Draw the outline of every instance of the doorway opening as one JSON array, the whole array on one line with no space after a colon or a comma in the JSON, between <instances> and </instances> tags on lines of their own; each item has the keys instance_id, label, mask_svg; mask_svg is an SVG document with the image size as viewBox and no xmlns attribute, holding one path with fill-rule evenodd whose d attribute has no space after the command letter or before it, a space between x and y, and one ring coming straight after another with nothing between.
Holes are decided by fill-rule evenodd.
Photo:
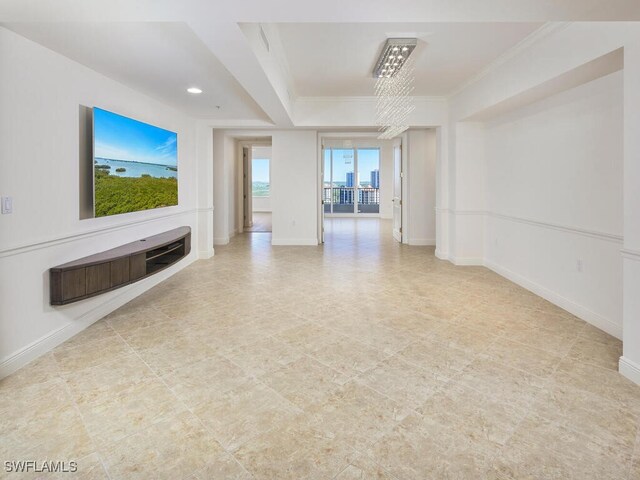
<instances>
[{"instance_id":1,"label":"doorway opening","mask_svg":"<svg viewBox=\"0 0 640 480\"><path fill-rule=\"evenodd\" d=\"M243 211L243 231L251 233L263 233L272 231L271 184L271 145L262 144L242 143L242 176L243 184L242 189Z\"/></svg>"},{"instance_id":2,"label":"doorway opening","mask_svg":"<svg viewBox=\"0 0 640 480\"><path fill-rule=\"evenodd\" d=\"M396 223L398 232L393 232L400 234L402 202L402 191L395 186L401 186L401 179L396 179L394 175L400 175L401 171L396 172L394 163L396 159L395 147L400 145L399 140L386 140L378 139L376 134L348 137L336 136L321 137L319 155L320 191L319 242L324 243L325 227L351 224L348 222L332 221L333 219L348 218L377 225L391 233ZM398 153L399 168L401 169L403 157ZM401 238L394 235L401 243Z\"/></svg>"}]
</instances>

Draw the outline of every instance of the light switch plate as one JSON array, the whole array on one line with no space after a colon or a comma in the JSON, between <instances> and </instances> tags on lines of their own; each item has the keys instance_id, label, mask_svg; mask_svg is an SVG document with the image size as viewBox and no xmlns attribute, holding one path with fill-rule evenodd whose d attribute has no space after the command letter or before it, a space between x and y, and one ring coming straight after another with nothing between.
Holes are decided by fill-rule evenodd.
<instances>
[{"instance_id":1,"label":"light switch plate","mask_svg":"<svg viewBox=\"0 0 640 480\"><path fill-rule=\"evenodd\" d=\"M13 201L12 197L2 197L1 200L1 210L2 214L11 214L13 210Z\"/></svg>"}]
</instances>

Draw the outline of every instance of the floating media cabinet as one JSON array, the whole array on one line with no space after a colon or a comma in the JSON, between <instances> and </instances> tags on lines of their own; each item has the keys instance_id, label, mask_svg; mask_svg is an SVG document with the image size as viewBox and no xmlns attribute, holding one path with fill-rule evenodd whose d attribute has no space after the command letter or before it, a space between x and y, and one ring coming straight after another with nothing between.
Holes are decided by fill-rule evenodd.
<instances>
[{"instance_id":1,"label":"floating media cabinet","mask_svg":"<svg viewBox=\"0 0 640 480\"><path fill-rule=\"evenodd\" d=\"M55 305L64 305L104 293L134 282L160 271L177 262L189 254L191 247L191 227L181 227L175 229L67 263L50 269L50 304Z\"/></svg>"}]
</instances>

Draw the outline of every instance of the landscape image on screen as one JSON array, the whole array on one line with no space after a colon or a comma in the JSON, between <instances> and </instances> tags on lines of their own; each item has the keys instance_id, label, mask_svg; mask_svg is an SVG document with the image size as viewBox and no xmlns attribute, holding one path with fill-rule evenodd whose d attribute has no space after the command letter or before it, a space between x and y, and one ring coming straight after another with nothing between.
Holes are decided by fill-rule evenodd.
<instances>
[{"instance_id":1,"label":"landscape image on screen","mask_svg":"<svg viewBox=\"0 0 640 480\"><path fill-rule=\"evenodd\" d=\"M177 134L157 127L94 107L93 114L94 205L96 217L112 215L170 206L178 204Z\"/></svg>"}]
</instances>

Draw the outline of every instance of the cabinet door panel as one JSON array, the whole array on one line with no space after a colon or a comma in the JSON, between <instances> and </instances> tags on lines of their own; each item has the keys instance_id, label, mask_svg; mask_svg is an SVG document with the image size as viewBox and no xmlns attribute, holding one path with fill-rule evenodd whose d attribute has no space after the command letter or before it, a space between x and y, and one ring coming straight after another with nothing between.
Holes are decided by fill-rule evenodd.
<instances>
[{"instance_id":1,"label":"cabinet door panel","mask_svg":"<svg viewBox=\"0 0 640 480\"><path fill-rule=\"evenodd\" d=\"M108 289L111 285L110 280L110 263L102 263L104 264L93 265L86 268L86 293L90 294Z\"/></svg>"},{"instance_id":2,"label":"cabinet door panel","mask_svg":"<svg viewBox=\"0 0 640 480\"><path fill-rule=\"evenodd\" d=\"M111 287L113 287L129 282L130 277L129 266L129 257L119 259L110 262L111 274Z\"/></svg>"},{"instance_id":3,"label":"cabinet door panel","mask_svg":"<svg viewBox=\"0 0 640 480\"><path fill-rule=\"evenodd\" d=\"M62 272L62 291L63 301L65 301L86 295L86 281L85 268L80 268L78 269L70 270Z\"/></svg>"},{"instance_id":4,"label":"cabinet door panel","mask_svg":"<svg viewBox=\"0 0 640 480\"><path fill-rule=\"evenodd\" d=\"M145 252L140 254L132 255L130 258L130 278L132 282L146 275L146 256Z\"/></svg>"}]
</instances>

